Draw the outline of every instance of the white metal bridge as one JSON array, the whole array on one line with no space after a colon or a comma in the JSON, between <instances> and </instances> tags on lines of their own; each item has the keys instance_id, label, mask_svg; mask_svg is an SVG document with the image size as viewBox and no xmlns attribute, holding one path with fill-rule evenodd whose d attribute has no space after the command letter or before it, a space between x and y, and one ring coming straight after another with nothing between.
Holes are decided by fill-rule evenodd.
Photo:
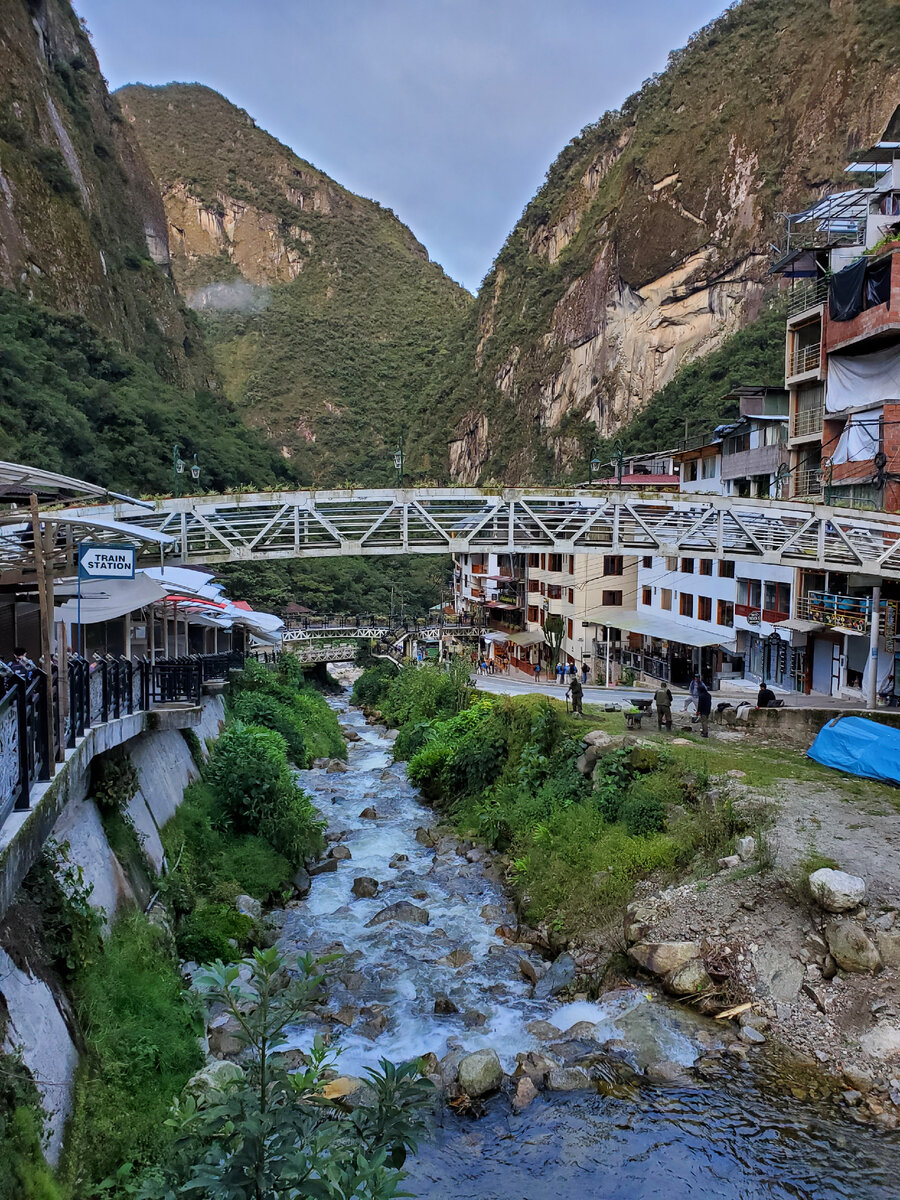
<instances>
[{"instance_id":1,"label":"white metal bridge","mask_svg":"<svg viewBox=\"0 0 900 1200\"><path fill-rule=\"evenodd\" d=\"M804 503L677 493L645 493L559 489L502 489L424 488L420 489L240 493L159 500L153 512L127 503L43 512L42 517L56 524L56 558L69 558L91 522L123 521L165 537L165 552L174 562L203 565L230 562L349 555L560 552L704 556L736 561L745 560L900 579L900 516ZM144 545L140 559L158 561L159 546Z\"/></svg>"}]
</instances>

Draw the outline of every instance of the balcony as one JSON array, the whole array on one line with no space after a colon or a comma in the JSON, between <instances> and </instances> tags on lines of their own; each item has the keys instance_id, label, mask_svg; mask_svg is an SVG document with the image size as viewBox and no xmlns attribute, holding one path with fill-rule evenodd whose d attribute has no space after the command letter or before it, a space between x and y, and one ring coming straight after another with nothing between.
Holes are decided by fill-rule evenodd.
<instances>
[{"instance_id":1,"label":"balcony","mask_svg":"<svg viewBox=\"0 0 900 1200\"><path fill-rule=\"evenodd\" d=\"M811 591L797 601L797 616L834 627L860 632L868 632L871 618L871 599L864 597L857 597L821 592Z\"/></svg>"},{"instance_id":2,"label":"balcony","mask_svg":"<svg viewBox=\"0 0 900 1200\"><path fill-rule=\"evenodd\" d=\"M745 619L749 625L758 625L762 622L774 624L788 619L789 613L774 609L762 609L758 606L739 604L735 603L734 608L734 614Z\"/></svg>"},{"instance_id":3,"label":"balcony","mask_svg":"<svg viewBox=\"0 0 900 1200\"><path fill-rule=\"evenodd\" d=\"M790 292L788 301L787 316L792 317L824 303L827 298L828 290L828 279L824 277L818 279L810 280L795 286Z\"/></svg>"},{"instance_id":4,"label":"balcony","mask_svg":"<svg viewBox=\"0 0 900 1200\"><path fill-rule=\"evenodd\" d=\"M807 470L799 470L794 473L792 496L796 498L820 499L823 494L823 473L821 468Z\"/></svg>"},{"instance_id":5,"label":"balcony","mask_svg":"<svg viewBox=\"0 0 900 1200\"><path fill-rule=\"evenodd\" d=\"M824 421L824 403L810 408L799 409L791 414L790 425L790 438L808 438L822 433Z\"/></svg>"},{"instance_id":6,"label":"balcony","mask_svg":"<svg viewBox=\"0 0 900 1200\"><path fill-rule=\"evenodd\" d=\"M795 347L791 355L789 375L792 377L819 370L821 361L822 348L821 341L813 344Z\"/></svg>"}]
</instances>

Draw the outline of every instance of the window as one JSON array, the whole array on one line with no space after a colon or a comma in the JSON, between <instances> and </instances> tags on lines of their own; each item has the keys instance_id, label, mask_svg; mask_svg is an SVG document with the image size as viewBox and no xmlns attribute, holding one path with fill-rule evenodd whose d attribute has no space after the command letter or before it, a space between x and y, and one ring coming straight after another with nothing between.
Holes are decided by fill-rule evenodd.
<instances>
[{"instance_id":1,"label":"window","mask_svg":"<svg viewBox=\"0 0 900 1200\"><path fill-rule=\"evenodd\" d=\"M562 555L553 553L548 556L548 570L552 572L562 572Z\"/></svg>"},{"instance_id":2,"label":"window","mask_svg":"<svg viewBox=\"0 0 900 1200\"><path fill-rule=\"evenodd\" d=\"M684 480L689 482L692 481L696 481L698 477L697 470L698 465L696 459L688 461L684 463Z\"/></svg>"},{"instance_id":3,"label":"window","mask_svg":"<svg viewBox=\"0 0 900 1200\"><path fill-rule=\"evenodd\" d=\"M733 603L720 599L717 603L717 619L716 623L721 626L733 627L734 613L734 607Z\"/></svg>"},{"instance_id":4,"label":"window","mask_svg":"<svg viewBox=\"0 0 900 1200\"><path fill-rule=\"evenodd\" d=\"M567 618L567 636L569 640L573 640L573 622L572 618Z\"/></svg>"},{"instance_id":5,"label":"window","mask_svg":"<svg viewBox=\"0 0 900 1200\"><path fill-rule=\"evenodd\" d=\"M574 576L575 570L575 554L569 556L569 574Z\"/></svg>"},{"instance_id":6,"label":"window","mask_svg":"<svg viewBox=\"0 0 900 1200\"><path fill-rule=\"evenodd\" d=\"M548 584L546 587L546 594L548 599L553 599L557 600L562 598L562 589L560 585L556 584Z\"/></svg>"},{"instance_id":7,"label":"window","mask_svg":"<svg viewBox=\"0 0 900 1200\"><path fill-rule=\"evenodd\" d=\"M697 619L703 621L712 621L712 601L710 597L700 595L697 598Z\"/></svg>"},{"instance_id":8,"label":"window","mask_svg":"<svg viewBox=\"0 0 900 1200\"><path fill-rule=\"evenodd\" d=\"M602 602L603 606L621 606L623 597L622 591L610 591L604 590L602 593Z\"/></svg>"},{"instance_id":9,"label":"window","mask_svg":"<svg viewBox=\"0 0 900 1200\"><path fill-rule=\"evenodd\" d=\"M761 600L761 581L742 579L737 579L737 603L745 607L759 608Z\"/></svg>"},{"instance_id":10,"label":"window","mask_svg":"<svg viewBox=\"0 0 900 1200\"><path fill-rule=\"evenodd\" d=\"M731 455L745 451L750 449L749 438L749 431L741 434L735 435L730 437L725 440L723 451L724 455Z\"/></svg>"},{"instance_id":11,"label":"window","mask_svg":"<svg viewBox=\"0 0 900 1200\"><path fill-rule=\"evenodd\" d=\"M649 555L642 556L642 567L645 569L652 569L653 562L653 558Z\"/></svg>"},{"instance_id":12,"label":"window","mask_svg":"<svg viewBox=\"0 0 900 1200\"><path fill-rule=\"evenodd\" d=\"M709 576L713 574L713 559L699 559L699 574Z\"/></svg>"},{"instance_id":13,"label":"window","mask_svg":"<svg viewBox=\"0 0 900 1200\"><path fill-rule=\"evenodd\" d=\"M546 554L540 554L540 569L542 570L546 569Z\"/></svg>"},{"instance_id":14,"label":"window","mask_svg":"<svg viewBox=\"0 0 900 1200\"><path fill-rule=\"evenodd\" d=\"M682 558L680 568L682 573L690 574L694 573L694 558Z\"/></svg>"},{"instance_id":15,"label":"window","mask_svg":"<svg viewBox=\"0 0 900 1200\"><path fill-rule=\"evenodd\" d=\"M718 575L722 578L735 578L735 562L720 561L718 564Z\"/></svg>"},{"instance_id":16,"label":"window","mask_svg":"<svg viewBox=\"0 0 900 1200\"><path fill-rule=\"evenodd\" d=\"M568 588L568 603L572 606L574 603L574 588Z\"/></svg>"},{"instance_id":17,"label":"window","mask_svg":"<svg viewBox=\"0 0 900 1200\"><path fill-rule=\"evenodd\" d=\"M787 426L786 422L770 422L765 425L761 431L760 444L763 446L769 446L783 444L787 439Z\"/></svg>"},{"instance_id":18,"label":"window","mask_svg":"<svg viewBox=\"0 0 900 1200\"><path fill-rule=\"evenodd\" d=\"M694 598L692 594L682 592L679 597L679 613L684 616L693 617L694 607Z\"/></svg>"},{"instance_id":19,"label":"window","mask_svg":"<svg viewBox=\"0 0 900 1200\"><path fill-rule=\"evenodd\" d=\"M649 607L652 603L652 589L649 587L642 587L642 604Z\"/></svg>"},{"instance_id":20,"label":"window","mask_svg":"<svg viewBox=\"0 0 900 1200\"><path fill-rule=\"evenodd\" d=\"M791 597L789 584L780 583L776 584L767 582L764 587L763 602L763 608L767 613L788 615L790 611L790 601Z\"/></svg>"},{"instance_id":21,"label":"window","mask_svg":"<svg viewBox=\"0 0 900 1200\"><path fill-rule=\"evenodd\" d=\"M604 558L604 575L609 576L621 576L623 573L623 556L619 555L606 555Z\"/></svg>"},{"instance_id":22,"label":"window","mask_svg":"<svg viewBox=\"0 0 900 1200\"><path fill-rule=\"evenodd\" d=\"M716 477L716 473L717 455L710 455L702 459L702 479L711 479Z\"/></svg>"},{"instance_id":23,"label":"window","mask_svg":"<svg viewBox=\"0 0 900 1200\"><path fill-rule=\"evenodd\" d=\"M529 605L527 609L527 620L533 623L537 623L539 619L539 610L537 605Z\"/></svg>"},{"instance_id":24,"label":"window","mask_svg":"<svg viewBox=\"0 0 900 1200\"><path fill-rule=\"evenodd\" d=\"M532 568L539 568L540 562L540 555L537 553L529 553L528 558L528 566Z\"/></svg>"},{"instance_id":25,"label":"window","mask_svg":"<svg viewBox=\"0 0 900 1200\"><path fill-rule=\"evenodd\" d=\"M546 585L543 581L540 584L540 594L545 597L546 594Z\"/></svg>"},{"instance_id":26,"label":"window","mask_svg":"<svg viewBox=\"0 0 900 1200\"><path fill-rule=\"evenodd\" d=\"M673 557L666 557L665 562L667 571L676 571L678 568L678 562L677 558Z\"/></svg>"},{"instance_id":27,"label":"window","mask_svg":"<svg viewBox=\"0 0 900 1200\"><path fill-rule=\"evenodd\" d=\"M528 584L528 593L538 593L540 590L540 582L535 579L529 579Z\"/></svg>"},{"instance_id":28,"label":"window","mask_svg":"<svg viewBox=\"0 0 900 1200\"><path fill-rule=\"evenodd\" d=\"M660 607L666 611L671 611L672 607L672 590L670 589L660 588Z\"/></svg>"},{"instance_id":29,"label":"window","mask_svg":"<svg viewBox=\"0 0 900 1200\"><path fill-rule=\"evenodd\" d=\"M542 608L539 615L540 624L543 629L545 622L545 613Z\"/></svg>"}]
</instances>

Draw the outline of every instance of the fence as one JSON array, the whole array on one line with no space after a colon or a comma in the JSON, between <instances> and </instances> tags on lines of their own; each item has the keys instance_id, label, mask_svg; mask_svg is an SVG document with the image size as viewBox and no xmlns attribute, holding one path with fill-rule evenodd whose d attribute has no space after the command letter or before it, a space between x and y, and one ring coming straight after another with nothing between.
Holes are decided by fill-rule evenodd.
<instances>
[{"instance_id":1,"label":"fence","mask_svg":"<svg viewBox=\"0 0 900 1200\"><path fill-rule=\"evenodd\" d=\"M88 729L159 704L184 702L198 705L204 681L226 678L229 670L243 666L243 654L230 653L151 661L109 656L89 662L76 654L69 657L67 671L67 690L64 697L60 696L58 667L52 666L53 723L54 745L49 744L50 723L47 719L47 679L44 671L36 667L13 670L4 667L0 680L0 826L13 810L28 810L31 789L38 781L50 779L51 762L62 756L63 747L72 749Z\"/></svg>"}]
</instances>

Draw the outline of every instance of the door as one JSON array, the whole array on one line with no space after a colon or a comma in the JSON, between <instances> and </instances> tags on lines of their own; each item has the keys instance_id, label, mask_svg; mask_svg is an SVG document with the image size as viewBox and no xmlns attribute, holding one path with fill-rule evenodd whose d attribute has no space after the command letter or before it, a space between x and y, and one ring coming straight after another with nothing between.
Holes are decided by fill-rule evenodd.
<instances>
[{"instance_id":1,"label":"door","mask_svg":"<svg viewBox=\"0 0 900 1200\"><path fill-rule=\"evenodd\" d=\"M813 650L812 690L830 696L837 695L840 681L840 645L836 642L816 637Z\"/></svg>"}]
</instances>

